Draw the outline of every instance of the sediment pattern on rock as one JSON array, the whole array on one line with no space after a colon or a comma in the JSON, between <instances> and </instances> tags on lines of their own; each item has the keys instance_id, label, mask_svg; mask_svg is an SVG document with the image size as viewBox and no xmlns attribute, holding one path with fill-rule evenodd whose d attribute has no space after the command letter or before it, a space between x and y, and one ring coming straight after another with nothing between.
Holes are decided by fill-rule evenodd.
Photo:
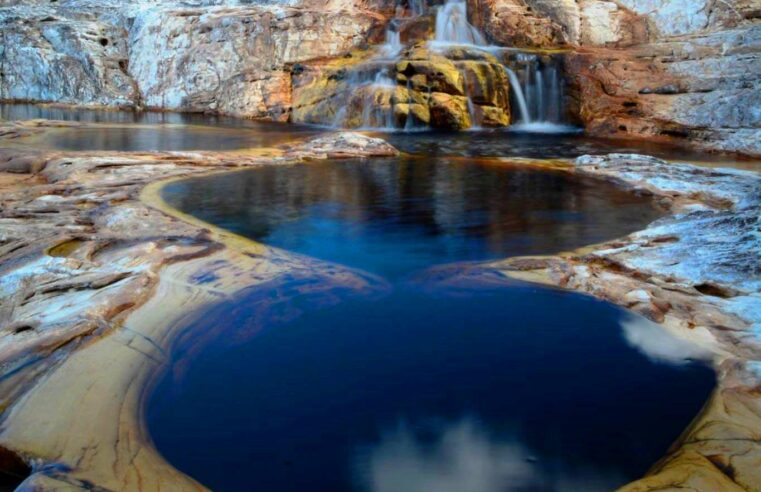
<instances>
[{"instance_id":1,"label":"sediment pattern on rock","mask_svg":"<svg viewBox=\"0 0 761 492\"><path fill-rule=\"evenodd\" d=\"M271 149L257 157L243 154L189 153L34 153L36 174L0 173L0 405L3 409L0 444L34 464L34 473L23 485L29 490L83 490L98 487L110 490L202 490L202 486L173 468L155 451L141 421L143 399L152 379L165 360L173 339L189 314L243 289L275 283L281 275L309 277L303 288L324 296L329 303L335 289L372 289L371 281L342 268L279 252L191 220L181 221L138 199L149 182L217 170L295 163L305 154L312 158L335 154L396 152L392 147L366 136L337 134L300 145L298 153ZM270 295L266 296L274 307L279 300ZM20 156L26 151L13 149Z\"/></svg>"}]
</instances>

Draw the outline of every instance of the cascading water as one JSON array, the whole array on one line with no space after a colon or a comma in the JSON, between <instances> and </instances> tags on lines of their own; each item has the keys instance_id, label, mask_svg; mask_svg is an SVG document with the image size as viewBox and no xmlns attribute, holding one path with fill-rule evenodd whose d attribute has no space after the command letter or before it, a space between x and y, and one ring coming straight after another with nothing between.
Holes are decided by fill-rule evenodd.
<instances>
[{"instance_id":1,"label":"cascading water","mask_svg":"<svg viewBox=\"0 0 761 492\"><path fill-rule=\"evenodd\" d=\"M532 121L521 85L516 73L512 69L505 67L510 83L514 95L520 111L521 121L528 123Z\"/></svg>"},{"instance_id":2,"label":"cascading water","mask_svg":"<svg viewBox=\"0 0 761 492\"><path fill-rule=\"evenodd\" d=\"M468 22L467 13L467 3L463 0L448 0L437 12L435 26L435 42L439 44L487 46L487 43L483 35L473 26Z\"/></svg>"},{"instance_id":3,"label":"cascading water","mask_svg":"<svg viewBox=\"0 0 761 492\"><path fill-rule=\"evenodd\" d=\"M385 43L380 48L380 53L382 57L390 59L395 59L401 52L403 48L403 44L401 42L401 34L397 31L393 29L391 25L386 31Z\"/></svg>"},{"instance_id":4,"label":"cascading water","mask_svg":"<svg viewBox=\"0 0 761 492\"><path fill-rule=\"evenodd\" d=\"M501 58L510 88L510 98L513 109L512 129L528 131L566 131L570 128L563 125L563 83L559 66L556 58L489 45L481 32L468 21L466 0L448 0L436 9L434 38L426 43L429 50L447 57L454 47L462 47L486 54L465 59L483 61L485 56ZM412 120L412 106L420 106L420 95L417 102L412 97L413 87L405 74L396 74L395 67L405 49L400 31L402 24L429 11L425 0L409 0L398 7L399 17L390 22L386 32L385 42L381 45L375 57L349 70L345 78L345 88L338 98L344 102L335 112L332 124L338 127L369 128L386 130L401 129L407 130L420 129L421 125ZM495 103L483 99L483 86L479 86L466 75L467 64L454 61L463 78L462 86L468 118L463 127L480 128L484 118L484 109L495 110L481 106ZM504 120L490 121L487 126L504 126L508 120L504 115ZM427 86L428 102L431 96L431 87ZM480 97L477 104L473 97Z\"/></svg>"},{"instance_id":5,"label":"cascading water","mask_svg":"<svg viewBox=\"0 0 761 492\"><path fill-rule=\"evenodd\" d=\"M551 57L541 57L535 54L523 53L518 53L511 64L516 70L506 67L511 86L513 99L519 108L520 119L512 128L518 130L543 131L567 131L571 128L563 124L563 83L557 61Z\"/></svg>"}]
</instances>

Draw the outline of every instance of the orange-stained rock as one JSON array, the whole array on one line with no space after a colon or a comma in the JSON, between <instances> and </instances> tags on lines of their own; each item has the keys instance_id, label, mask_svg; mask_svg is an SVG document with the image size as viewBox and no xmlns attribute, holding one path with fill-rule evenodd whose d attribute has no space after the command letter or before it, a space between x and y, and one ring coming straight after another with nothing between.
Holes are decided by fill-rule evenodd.
<instances>
[{"instance_id":1,"label":"orange-stained rock","mask_svg":"<svg viewBox=\"0 0 761 492\"><path fill-rule=\"evenodd\" d=\"M547 47L562 45L571 41L561 26L549 18L537 14L532 11L524 0L468 0L469 16L472 23L486 34L491 41L500 45L520 48Z\"/></svg>"}]
</instances>

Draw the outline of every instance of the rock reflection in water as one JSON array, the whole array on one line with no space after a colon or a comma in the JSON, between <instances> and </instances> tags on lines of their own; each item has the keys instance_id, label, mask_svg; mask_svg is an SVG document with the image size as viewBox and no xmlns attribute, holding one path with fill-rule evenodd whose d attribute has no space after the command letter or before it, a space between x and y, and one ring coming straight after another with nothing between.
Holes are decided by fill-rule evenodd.
<instances>
[{"instance_id":1,"label":"rock reflection in water","mask_svg":"<svg viewBox=\"0 0 761 492\"><path fill-rule=\"evenodd\" d=\"M588 297L507 281L502 276L477 273L488 266L460 263L441 269L442 264L568 249L618 236L639 228L658 215L649 198L633 195L604 182L582 180L563 173L434 159L391 159L274 166L175 182L164 189L165 198L179 209L234 232L298 253L357 268L332 288L315 271L338 272L342 268L320 261L196 314L171 352L170 369L158 383L146 410L150 433L160 452L175 466L215 490L428 491L608 491L644 473L666 450L702 406L715 380L710 369L694 363L673 367L639 351L619 328L623 311ZM446 275L468 271L467 282L447 281ZM288 261L289 253L278 250L276 261ZM392 429L406 421L410 432Z\"/></svg>"},{"instance_id":2,"label":"rock reflection in water","mask_svg":"<svg viewBox=\"0 0 761 492\"><path fill-rule=\"evenodd\" d=\"M235 232L279 247L391 277L397 277L432 265L455 261L479 260L514 255L550 253L570 249L623 235L643 226L659 215L649 198L638 196L598 181L579 179L565 173L513 167L505 164L479 165L446 160L387 159L368 161L353 161L272 167L195 179L170 184L162 194L169 203L183 211Z\"/></svg>"}]
</instances>

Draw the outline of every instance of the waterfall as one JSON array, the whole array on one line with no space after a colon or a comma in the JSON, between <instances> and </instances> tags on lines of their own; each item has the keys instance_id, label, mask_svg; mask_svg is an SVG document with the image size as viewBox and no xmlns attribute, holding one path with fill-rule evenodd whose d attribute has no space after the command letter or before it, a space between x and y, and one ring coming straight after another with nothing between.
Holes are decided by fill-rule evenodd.
<instances>
[{"instance_id":1,"label":"waterfall","mask_svg":"<svg viewBox=\"0 0 761 492\"><path fill-rule=\"evenodd\" d=\"M403 46L401 42L401 36L399 32L393 29L391 23L390 24L386 31L385 43L381 46L380 51L381 56L384 58L392 59L397 57L402 50Z\"/></svg>"},{"instance_id":2,"label":"waterfall","mask_svg":"<svg viewBox=\"0 0 761 492\"><path fill-rule=\"evenodd\" d=\"M531 118L520 82L516 74L512 69L505 67L515 99L517 100L521 116L521 121L525 123L531 123Z\"/></svg>"},{"instance_id":3,"label":"waterfall","mask_svg":"<svg viewBox=\"0 0 761 492\"><path fill-rule=\"evenodd\" d=\"M515 69L506 68L511 87L514 102L517 103L520 113L520 121L513 125L513 129L543 132L566 132L573 129L563 123L563 83L561 77L561 72L557 65L557 59L550 56L541 57L537 55L528 53L518 53L513 61L509 62Z\"/></svg>"},{"instance_id":4,"label":"waterfall","mask_svg":"<svg viewBox=\"0 0 761 492\"><path fill-rule=\"evenodd\" d=\"M514 118L511 126L515 130L544 132L567 131L571 128L563 125L563 83L557 57L526 52L489 45L481 32L468 21L466 0L446 0L436 11L434 39L428 42L429 49L447 56L453 46L466 46L466 52L483 51L500 58L509 82ZM376 56L349 70L344 82L345 88L340 95L342 105L335 110L332 123L337 127L350 126L371 129L393 130L399 125L406 131L418 129L411 112L413 101L411 97L407 98L408 111L405 121L397 121L394 110L395 101L394 94L398 85L395 68L405 48L401 41L400 26L403 20L399 17L390 22L386 31L384 44L380 45ZM467 99L467 108L474 130L493 123L484 119L487 115L476 97L481 97L479 88L474 88L464 65L457 62L460 58L453 58L464 78L464 92ZM423 16L428 10L426 0L407 0L406 7L404 2L399 3L399 16ZM407 88L410 95L413 86L407 78Z\"/></svg>"},{"instance_id":5,"label":"waterfall","mask_svg":"<svg viewBox=\"0 0 761 492\"><path fill-rule=\"evenodd\" d=\"M468 22L467 15L467 5L465 0L447 0L445 4L439 8L436 15L435 28L435 42L443 44L462 44L480 46L487 46L486 40L478 30Z\"/></svg>"},{"instance_id":6,"label":"waterfall","mask_svg":"<svg viewBox=\"0 0 761 492\"><path fill-rule=\"evenodd\" d=\"M411 11L414 16L421 16L426 13L427 7L426 0L409 0L408 4Z\"/></svg>"}]
</instances>

